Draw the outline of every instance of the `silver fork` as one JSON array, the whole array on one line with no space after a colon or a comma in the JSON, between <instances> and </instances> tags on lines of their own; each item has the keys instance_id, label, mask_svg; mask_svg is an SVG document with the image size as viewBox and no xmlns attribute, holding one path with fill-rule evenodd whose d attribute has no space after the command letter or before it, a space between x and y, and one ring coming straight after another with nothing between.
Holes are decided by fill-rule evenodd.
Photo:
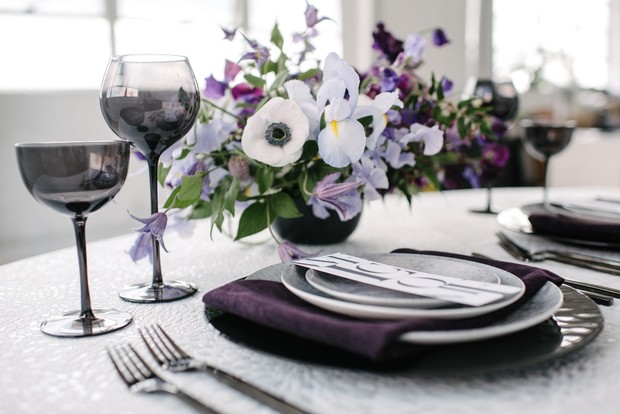
<instances>
[{"instance_id":1,"label":"silver fork","mask_svg":"<svg viewBox=\"0 0 620 414\"><path fill-rule=\"evenodd\" d=\"M289 414L303 414L308 412L276 396L231 374L211 365L204 361L197 360L180 348L161 326L157 324L144 329L139 329L140 334L149 351L161 367L172 372L179 372L195 370L205 371L224 383L250 397L282 413Z\"/></svg>"},{"instance_id":2,"label":"silver fork","mask_svg":"<svg viewBox=\"0 0 620 414\"><path fill-rule=\"evenodd\" d=\"M546 260L551 260L576 266L613 274L620 275L620 265L613 261L587 255L580 254L575 252L570 252L551 250L547 250L534 253L527 250L520 246L502 232L498 232L496 235L504 246L514 252L514 254L518 255L520 260L532 262L540 262Z\"/></svg>"},{"instance_id":3,"label":"silver fork","mask_svg":"<svg viewBox=\"0 0 620 414\"><path fill-rule=\"evenodd\" d=\"M112 348L107 350L109 356L115 368L119 375L132 392L157 393L165 393L173 395L190 405L201 413L214 414L219 412L215 410L182 391L179 387L165 380L158 375L131 345Z\"/></svg>"}]
</instances>

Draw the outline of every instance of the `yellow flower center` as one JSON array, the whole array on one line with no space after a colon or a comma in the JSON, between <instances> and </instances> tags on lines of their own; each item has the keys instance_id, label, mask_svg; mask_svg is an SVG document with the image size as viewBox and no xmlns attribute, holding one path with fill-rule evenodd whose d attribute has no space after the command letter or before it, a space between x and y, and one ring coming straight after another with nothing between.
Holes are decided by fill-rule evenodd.
<instances>
[{"instance_id":1,"label":"yellow flower center","mask_svg":"<svg viewBox=\"0 0 620 414\"><path fill-rule=\"evenodd\" d=\"M331 127L333 132L337 139L338 137L338 122L334 120L332 121L331 122Z\"/></svg>"}]
</instances>

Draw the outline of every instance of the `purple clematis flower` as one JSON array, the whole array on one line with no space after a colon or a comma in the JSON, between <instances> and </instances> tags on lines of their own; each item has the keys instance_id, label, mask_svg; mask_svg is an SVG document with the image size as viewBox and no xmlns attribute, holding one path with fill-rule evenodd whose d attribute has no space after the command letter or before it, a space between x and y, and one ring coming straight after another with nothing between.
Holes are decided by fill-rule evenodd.
<instances>
[{"instance_id":1,"label":"purple clematis flower","mask_svg":"<svg viewBox=\"0 0 620 414\"><path fill-rule=\"evenodd\" d=\"M389 68L385 68L382 72L381 85L381 92L390 92L395 91L397 87L400 80L400 76L393 70Z\"/></svg>"},{"instance_id":2,"label":"purple clematis flower","mask_svg":"<svg viewBox=\"0 0 620 414\"><path fill-rule=\"evenodd\" d=\"M167 217L165 213L157 212L146 218L140 218L130 214L131 217L145 225L135 231L141 234L139 235L129 252L131 258L135 262L146 256L152 261L152 256L151 239L155 238L166 252L168 251L165 246L163 238L167 223Z\"/></svg>"},{"instance_id":3,"label":"purple clematis flower","mask_svg":"<svg viewBox=\"0 0 620 414\"><path fill-rule=\"evenodd\" d=\"M313 28L315 25L324 20L331 20L331 19L327 17L323 17L319 18L318 15L318 10L315 6L311 5L306 1L307 6L306 9L305 14L305 18L306 24L308 28Z\"/></svg>"},{"instance_id":4,"label":"purple clematis flower","mask_svg":"<svg viewBox=\"0 0 620 414\"><path fill-rule=\"evenodd\" d=\"M249 38L242 34L242 35L252 49L252 51L245 53L238 61L247 60L254 60L259 68L269 59L270 54L268 48L260 44L256 41Z\"/></svg>"},{"instance_id":5,"label":"purple clematis flower","mask_svg":"<svg viewBox=\"0 0 620 414\"><path fill-rule=\"evenodd\" d=\"M453 82L451 80L444 76L443 78L442 76L441 83L442 89L444 93L448 93L452 90L453 86Z\"/></svg>"},{"instance_id":6,"label":"purple clematis flower","mask_svg":"<svg viewBox=\"0 0 620 414\"><path fill-rule=\"evenodd\" d=\"M440 28L438 28L433 31L433 43L437 46L442 46L451 42L448 38L444 30Z\"/></svg>"},{"instance_id":7,"label":"purple clematis flower","mask_svg":"<svg viewBox=\"0 0 620 414\"><path fill-rule=\"evenodd\" d=\"M227 40L232 41L234 38L236 34L237 30L237 28L229 29L227 29L221 26L220 28L221 28L224 33L224 39Z\"/></svg>"},{"instance_id":8,"label":"purple clematis flower","mask_svg":"<svg viewBox=\"0 0 620 414\"><path fill-rule=\"evenodd\" d=\"M414 33L409 35L406 39L404 45L404 53L406 57L410 59L411 62L414 66L418 64L422 61L422 56L426 46L426 39L418 34Z\"/></svg>"},{"instance_id":9,"label":"purple clematis flower","mask_svg":"<svg viewBox=\"0 0 620 414\"><path fill-rule=\"evenodd\" d=\"M309 257L315 256L316 254L306 252L300 249L294 244L287 241L285 241L278 244L277 251L281 261L284 263L287 263L291 261Z\"/></svg>"},{"instance_id":10,"label":"purple clematis flower","mask_svg":"<svg viewBox=\"0 0 620 414\"><path fill-rule=\"evenodd\" d=\"M362 208L362 202L360 194L357 189L362 183L355 181L351 181L343 183L336 183L336 180L340 177L341 173L332 173L327 175L321 180L317 182L309 202L312 207L313 213L316 217L324 219L329 218L329 213L328 209L335 210L342 221L347 221L359 214Z\"/></svg>"}]
</instances>

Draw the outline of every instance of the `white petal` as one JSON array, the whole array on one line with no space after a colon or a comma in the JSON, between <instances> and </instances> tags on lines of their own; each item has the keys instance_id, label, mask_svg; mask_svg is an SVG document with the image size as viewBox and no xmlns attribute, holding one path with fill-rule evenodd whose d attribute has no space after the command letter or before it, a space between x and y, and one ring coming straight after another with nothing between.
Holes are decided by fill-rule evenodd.
<instances>
[{"instance_id":1,"label":"white petal","mask_svg":"<svg viewBox=\"0 0 620 414\"><path fill-rule=\"evenodd\" d=\"M328 82L333 79L337 78L343 81L349 94L349 100L352 111L356 107L359 93L359 87L360 81L359 76L353 67L349 65L346 61L340 58L337 54L332 52L326 58L323 71L324 82Z\"/></svg>"},{"instance_id":2,"label":"white petal","mask_svg":"<svg viewBox=\"0 0 620 414\"><path fill-rule=\"evenodd\" d=\"M363 126L355 120L351 119L346 119L342 121L332 121L323 129L319 135L318 142L320 155L327 164L337 168L341 168L359 160L363 154L365 146L365 138Z\"/></svg>"},{"instance_id":3,"label":"white petal","mask_svg":"<svg viewBox=\"0 0 620 414\"><path fill-rule=\"evenodd\" d=\"M289 98L299 103L306 101L314 101L309 87L303 82L299 80L291 80L284 83L284 87L287 92Z\"/></svg>"}]
</instances>

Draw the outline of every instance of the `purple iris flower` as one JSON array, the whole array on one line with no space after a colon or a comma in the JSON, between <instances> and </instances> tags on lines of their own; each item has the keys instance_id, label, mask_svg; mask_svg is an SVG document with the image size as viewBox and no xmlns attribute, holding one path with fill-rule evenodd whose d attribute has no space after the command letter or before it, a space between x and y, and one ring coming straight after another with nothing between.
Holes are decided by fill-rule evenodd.
<instances>
[{"instance_id":1,"label":"purple iris flower","mask_svg":"<svg viewBox=\"0 0 620 414\"><path fill-rule=\"evenodd\" d=\"M324 219L329 218L329 213L328 209L335 210L342 221L346 221L351 219L361 212L362 206L362 202L360 194L357 190L361 183L356 181L352 181L343 183L336 183L341 174L339 173L332 173L327 175L321 180L317 182L309 202L312 207L313 213L316 217Z\"/></svg>"},{"instance_id":2,"label":"purple iris flower","mask_svg":"<svg viewBox=\"0 0 620 414\"><path fill-rule=\"evenodd\" d=\"M378 50L391 62L394 62L397 58L399 54L403 52L403 41L396 38L389 32L385 29L385 25L382 23L378 23L375 30L372 35L374 40L373 49Z\"/></svg>"},{"instance_id":3,"label":"purple iris flower","mask_svg":"<svg viewBox=\"0 0 620 414\"><path fill-rule=\"evenodd\" d=\"M381 92L392 92L397 88L400 77L394 70L389 68L385 68L382 72L381 85Z\"/></svg>"},{"instance_id":4,"label":"purple iris flower","mask_svg":"<svg viewBox=\"0 0 620 414\"><path fill-rule=\"evenodd\" d=\"M440 28L438 28L433 31L433 43L437 46L442 46L451 42L448 38L444 30Z\"/></svg>"},{"instance_id":5,"label":"purple iris flower","mask_svg":"<svg viewBox=\"0 0 620 414\"><path fill-rule=\"evenodd\" d=\"M151 242L151 237L155 238L166 252L167 252L163 239L163 236L166 229L167 221L167 217L165 213L157 212L146 218L140 218L130 214L131 217L144 225L140 228L135 230L139 235L129 252L131 258L135 262L146 256L152 261Z\"/></svg>"},{"instance_id":6,"label":"purple iris flower","mask_svg":"<svg viewBox=\"0 0 620 414\"><path fill-rule=\"evenodd\" d=\"M277 251L281 261L284 263L287 263L291 261L314 256L317 254L308 253L300 249L294 244L288 241L284 241L279 243L277 247Z\"/></svg>"},{"instance_id":7,"label":"purple iris flower","mask_svg":"<svg viewBox=\"0 0 620 414\"><path fill-rule=\"evenodd\" d=\"M360 161L352 164L352 176L354 180L364 185L364 192L366 200L370 201L382 198L377 189L387 189L389 186L388 178L384 170L376 166L370 158L362 157Z\"/></svg>"}]
</instances>

